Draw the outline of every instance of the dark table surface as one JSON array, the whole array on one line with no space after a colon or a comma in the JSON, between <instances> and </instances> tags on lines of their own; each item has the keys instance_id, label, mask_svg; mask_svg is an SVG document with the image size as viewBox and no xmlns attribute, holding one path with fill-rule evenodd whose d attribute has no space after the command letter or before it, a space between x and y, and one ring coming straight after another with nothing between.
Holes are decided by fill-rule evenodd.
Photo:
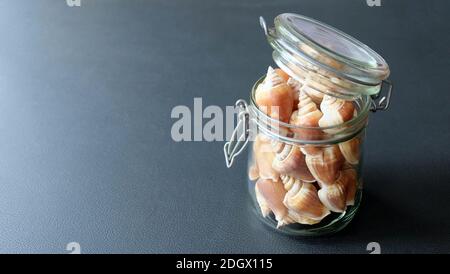
<instances>
[{"instance_id":1,"label":"dark table surface","mask_svg":"<svg viewBox=\"0 0 450 274\"><path fill-rule=\"evenodd\" d=\"M450 252L450 126L450 76L448 3L444 1L381 0L383 6L370 8L364 0L224 1L155 1L81 0L81 7L68 7L65 0L43 1L0 1L0 252L45 252L66 253L67 242L79 242L83 253L111 252L280 253L365 253L368 242L380 242L382 253ZM384 56L391 68L391 78L396 86L389 111L372 114L367 138L364 170L365 188L363 201L358 215L344 231L333 236L310 239L295 239L270 231L252 214L246 187L246 157L240 157L230 170L225 167L221 142L174 142L171 137L171 109L180 104L193 109L193 97L203 98L203 107L232 105L237 98L247 98L251 85L272 63L271 50L258 24L258 16L263 15L271 25L274 16L284 12L300 13L333 25L360 39Z\"/></svg>"}]
</instances>

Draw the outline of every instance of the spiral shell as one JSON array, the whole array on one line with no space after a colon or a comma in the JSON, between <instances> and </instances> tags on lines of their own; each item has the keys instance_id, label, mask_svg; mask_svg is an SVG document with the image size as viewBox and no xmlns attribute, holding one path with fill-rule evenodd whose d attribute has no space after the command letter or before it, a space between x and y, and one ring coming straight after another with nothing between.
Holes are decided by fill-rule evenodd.
<instances>
[{"instance_id":1,"label":"spiral shell","mask_svg":"<svg viewBox=\"0 0 450 274\"><path fill-rule=\"evenodd\" d=\"M286 218L287 222L285 223L293 223L293 222L297 223L310 225L319 223L322 220L316 219L312 219L302 215L296 211L288 208L288 218ZM284 185L284 188L288 191L292 189L292 188L299 189L300 189L303 183L302 181L296 178L285 175L280 175L280 177Z\"/></svg>"},{"instance_id":2,"label":"spiral shell","mask_svg":"<svg viewBox=\"0 0 450 274\"><path fill-rule=\"evenodd\" d=\"M357 187L357 179L356 172L353 168L349 167L344 167L340 174L338 178L334 183L329 185L325 185L318 191L318 195L322 203L329 209L334 212L345 212L347 205L354 205L354 201Z\"/></svg>"},{"instance_id":3,"label":"spiral shell","mask_svg":"<svg viewBox=\"0 0 450 274\"><path fill-rule=\"evenodd\" d=\"M256 183L261 199L265 200L265 205L273 212L276 219L278 223L278 227L286 224L292 222L288 217L288 208L284 205L283 200L286 194L286 190L285 190L283 185L280 180L275 181L271 180L263 179L260 178Z\"/></svg>"},{"instance_id":4,"label":"spiral shell","mask_svg":"<svg viewBox=\"0 0 450 274\"><path fill-rule=\"evenodd\" d=\"M290 190L286 194L283 202L289 210L294 212L300 216L317 221L321 220L331 212L320 202L315 186L312 184L304 183L302 184L294 184Z\"/></svg>"},{"instance_id":5,"label":"spiral shell","mask_svg":"<svg viewBox=\"0 0 450 274\"><path fill-rule=\"evenodd\" d=\"M278 153L276 155L273 161L272 166L274 170L281 174L290 176L299 179L303 181L311 182L316 181L308 168L305 161L305 155L301 152L299 147L290 144L282 143L282 150Z\"/></svg>"},{"instance_id":6,"label":"spiral shell","mask_svg":"<svg viewBox=\"0 0 450 274\"><path fill-rule=\"evenodd\" d=\"M318 123L320 127L327 127L336 126L341 124L352 119L354 115L355 109L353 102L340 99L327 95L325 95L320 106L323 115ZM326 132L332 134L336 132L336 129L327 129Z\"/></svg>"},{"instance_id":7,"label":"spiral shell","mask_svg":"<svg viewBox=\"0 0 450 274\"><path fill-rule=\"evenodd\" d=\"M305 158L306 163L310 171L315 178L318 182L325 185L329 185L335 182L339 175L339 172L344 164L345 160L336 144L331 146L323 147L320 153L314 154L307 154Z\"/></svg>"},{"instance_id":8,"label":"spiral shell","mask_svg":"<svg viewBox=\"0 0 450 274\"><path fill-rule=\"evenodd\" d=\"M323 132L319 129L313 129L313 127L318 127L319 121L322 117L322 112L318 109L316 105L308 95L304 91L300 90L299 99L299 103L298 105L299 109L292 114L290 121L291 124L301 127L308 127L306 128L298 128L292 129L296 134L297 137L304 140L317 140L322 138Z\"/></svg>"},{"instance_id":9,"label":"spiral shell","mask_svg":"<svg viewBox=\"0 0 450 274\"><path fill-rule=\"evenodd\" d=\"M336 182L336 183L322 187L318 192L319 199L329 210L340 213L345 211L346 207L346 191L345 186L340 183Z\"/></svg>"},{"instance_id":10,"label":"spiral shell","mask_svg":"<svg viewBox=\"0 0 450 274\"><path fill-rule=\"evenodd\" d=\"M360 153L360 139L359 137L355 137L349 140L338 144L341 151L347 162L348 162L353 165L355 165L359 163Z\"/></svg>"},{"instance_id":11,"label":"spiral shell","mask_svg":"<svg viewBox=\"0 0 450 274\"><path fill-rule=\"evenodd\" d=\"M256 102L259 108L268 115L275 119L277 119L284 122L288 122L292 113L294 101L292 90L290 86L282 79L272 67L269 67L267 73L265 80L258 86L255 92L255 96Z\"/></svg>"}]
</instances>

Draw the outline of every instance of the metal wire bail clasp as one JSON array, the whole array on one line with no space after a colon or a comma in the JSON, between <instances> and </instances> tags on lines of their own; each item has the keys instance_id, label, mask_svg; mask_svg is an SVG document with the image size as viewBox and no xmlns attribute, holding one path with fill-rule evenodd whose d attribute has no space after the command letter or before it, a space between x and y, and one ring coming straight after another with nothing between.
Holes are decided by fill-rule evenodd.
<instances>
[{"instance_id":1,"label":"metal wire bail clasp","mask_svg":"<svg viewBox=\"0 0 450 274\"><path fill-rule=\"evenodd\" d=\"M250 115L248 110L248 106L245 100L240 99L234 105L240 108L238 115L238 123L236 127L233 132L229 141L225 143L224 148L224 152L226 164L229 169L232 166L234 158L240 154L245 148L249 140L250 131L249 127ZM239 138L237 136L240 131Z\"/></svg>"},{"instance_id":2,"label":"metal wire bail clasp","mask_svg":"<svg viewBox=\"0 0 450 274\"><path fill-rule=\"evenodd\" d=\"M393 88L393 84L392 82L387 80L383 80L381 86L379 93L373 96L372 97L372 106L370 110L375 113L377 110L387 110L390 104L390 101ZM374 101L379 98L381 93L383 89L383 85L388 85L388 88L386 96L383 96L378 102Z\"/></svg>"}]
</instances>

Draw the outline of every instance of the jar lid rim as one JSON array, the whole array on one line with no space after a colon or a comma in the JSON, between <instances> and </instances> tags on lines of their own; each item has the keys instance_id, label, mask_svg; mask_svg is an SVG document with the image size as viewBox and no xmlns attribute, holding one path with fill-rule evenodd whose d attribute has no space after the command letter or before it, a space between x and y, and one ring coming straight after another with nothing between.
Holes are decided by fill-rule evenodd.
<instances>
[{"instance_id":1,"label":"jar lid rim","mask_svg":"<svg viewBox=\"0 0 450 274\"><path fill-rule=\"evenodd\" d=\"M387 62L377 53L369 47L353 37L335 28L317 20L302 15L291 13L284 13L277 16L274 21L275 27L269 30L267 34L269 42L276 51L285 50L307 62L311 62L311 58L315 60L314 64L326 70L337 74L338 76L371 86L378 84L389 76L390 71Z\"/></svg>"}]
</instances>

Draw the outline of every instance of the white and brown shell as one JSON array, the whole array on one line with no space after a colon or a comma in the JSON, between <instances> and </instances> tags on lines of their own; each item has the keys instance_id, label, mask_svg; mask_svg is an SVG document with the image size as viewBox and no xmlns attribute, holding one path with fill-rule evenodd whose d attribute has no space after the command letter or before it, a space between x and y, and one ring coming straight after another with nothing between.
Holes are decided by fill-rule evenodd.
<instances>
[{"instance_id":1,"label":"white and brown shell","mask_svg":"<svg viewBox=\"0 0 450 274\"><path fill-rule=\"evenodd\" d=\"M361 142L360 137L355 137L347 141L343 142L342 142L338 144L341 151L341 152L346 160L348 162L353 165L355 165L359 163L360 153L360 144Z\"/></svg>"},{"instance_id":2,"label":"white and brown shell","mask_svg":"<svg viewBox=\"0 0 450 274\"><path fill-rule=\"evenodd\" d=\"M352 101L348 101L327 95L325 95L321 103L320 108L323 114L321 118L318 123L320 127L328 127L337 126L353 118L355 110L355 107ZM326 132L331 134L337 131L334 129L327 129Z\"/></svg>"},{"instance_id":3,"label":"white and brown shell","mask_svg":"<svg viewBox=\"0 0 450 274\"><path fill-rule=\"evenodd\" d=\"M284 203L289 210L291 216L296 215L300 216L309 220L319 221L326 217L330 212L321 202L317 194L317 190L313 184L305 183L300 184L294 184L290 190L286 194L284 199ZM296 214L292 214L291 211L295 213Z\"/></svg>"},{"instance_id":4,"label":"white and brown shell","mask_svg":"<svg viewBox=\"0 0 450 274\"><path fill-rule=\"evenodd\" d=\"M281 143L281 151L278 152L275 157L272 164L273 169L277 171L280 174L287 175L291 177L297 178L303 181L310 182L316 181L315 179L309 170L306 164L305 159L305 155L303 154L298 146L288 144L284 143Z\"/></svg>"},{"instance_id":5,"label":"white and brown shell","mask_svg":"<svg viewBox=\"0 0 450 274\"><path fill-rule=\"evenodd\" d=\"M256 182L259 194L265 202L263 205L266 205L273 212L276 219L278 223L277 227L279 227L292 222L288 216L288 208L284 205L283 200L286 194L286 191L281 181L275 181L267 179L260 179Z\"/></svg>"},{"instance_id":6,"label":"white and brown shell","mask_svg":"<svg viewBox=\"0 0 450 274\"><path fill-rule=\"evenodd\" d=\"M345 186L337 182L330 185L325 185L317 192L321 202L331 211L340 213L346 211L346 190Z\"/></svg>"},{"instance_id":7,"label":"white and brown shell","mask_svg":"<svg viewBox=\"0 0 450 274\"><path fill-rule=\"evenodd\" d=\"M261 110L271 117L279 120L284 122L288 122L291 116L293 108L294 101L292 89L275 70L271 67L269 67L265 78L263 82L257 88L255 92L255 99L258 106Z\"/></svg>"},{"instance_id":8,"label":"white and brown shell","mask_svg":"<svg viewBox=\"0 0 450 274\"><path fill-rule=\"evenodd\" d=\"M314 154L307 154L305 158L306 163L310 171L315 178L318 182L324 185L329 185L335 182L339 175L339 173L345 161L337 145L330 145L332 146L323 147L320 153Z\"/></svg>"},{"instance_id":9,"label":"white and brown shell","mask_svg":"<svg viewBox=\"0 0 450 274\"><path fill-rule=\"evenodd\" d=\"M319 125L319 121L322 117L322 112L318 109L316 105L308 95L304 91L300 90L299 99L298 110L293 113L290 120L290 124L305 128L293 128L291 129L296 135L299 139L308 140L318 140L322 138L323 133L320 129L316 129Z\"/></svg>"}]
</instances>

